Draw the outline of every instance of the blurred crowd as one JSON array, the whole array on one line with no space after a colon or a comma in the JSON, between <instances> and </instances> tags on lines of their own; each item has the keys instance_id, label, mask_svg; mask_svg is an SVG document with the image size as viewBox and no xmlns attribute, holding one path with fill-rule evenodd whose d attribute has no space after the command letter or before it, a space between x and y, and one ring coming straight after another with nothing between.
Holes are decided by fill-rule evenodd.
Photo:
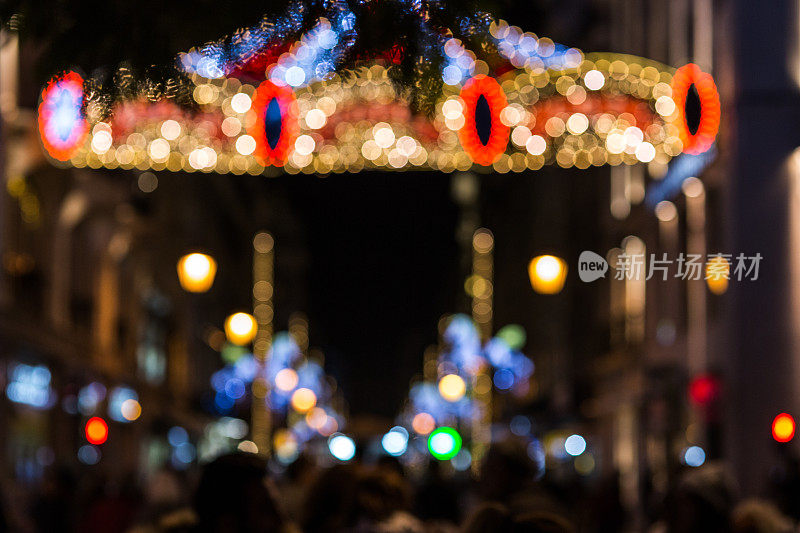
<instances>
[{"instance_id":1,"label":"blurred crowd","mask_svg":"<svg viewBox=\"0 0 800 533\"><path fill-rule=\"evenodd\" d=\"M552 484L546 476L539 478L529 462L512 447L500 445L491 449L475 479L451 477L437 462L432 463L421 478L410 478L396 459L388 456L369 462L358 459L322 469L303 455L281 474L271 473L266 463L255 454L239 453L221 456L195 473L163 469L149 476L140 487L133 475L118 481L84 473L80 477L64 467L49 470L36 493L24 498L6 488L0 518L0 531L64 533L191 533L210 532L357 533L610 532L614 531L776 533L799 531L800 499L796 473L779 472L770 499L738 499L729 475L719 463L685 470L667 496L649 505L638 519L625 514L616 475L600 481L590 489Z\"/></svg>"}]
</instances>

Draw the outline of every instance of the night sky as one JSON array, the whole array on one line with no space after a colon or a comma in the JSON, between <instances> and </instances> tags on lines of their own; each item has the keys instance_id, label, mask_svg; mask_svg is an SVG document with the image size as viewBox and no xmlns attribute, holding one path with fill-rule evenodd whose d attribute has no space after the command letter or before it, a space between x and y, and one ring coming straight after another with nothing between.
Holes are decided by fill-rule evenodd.
<instances>
[{"instance_id":1,"label":"night sky","mask_svg":"<svg viewBox=\"0 0 800 533\"><path fill-rule=\"evenodd\" d=\"M354 410L388 415L397 411L411 376L421 370L424 347L437 341L437 321L442 314L453 311L454 296L462 290L463 276L458 274L458 249L455 242L456 207L449 198L450 176L434 173L362 173L355 175L333 175L291 195L306 228L310 264L308 282L311 341L325 350L328 369L341 382Z\"/></svg>"}]
</instances>

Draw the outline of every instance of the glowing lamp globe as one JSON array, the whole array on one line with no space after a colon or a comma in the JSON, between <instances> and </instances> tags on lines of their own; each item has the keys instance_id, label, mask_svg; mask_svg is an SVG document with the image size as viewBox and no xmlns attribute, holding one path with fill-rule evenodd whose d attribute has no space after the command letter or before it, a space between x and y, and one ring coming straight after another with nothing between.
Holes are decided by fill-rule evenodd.
<instances>
[{"instance_id":1,"label":"glowing lamp globe","mask_svg":"<svg viewBox=\"0 0 800 533\"><path fill-rule=\"evenodd\" d=\"M87 422L85 426L85 432L86 440L91 444L100 445L106 442L108 437L108 425L101 417L92 417Z\"/></svg>"},{"instance_id":2,"label":"glowing lamp globe","mask_svg":"<svg viewBox=\"0 0 800 533\"><path fill-rule=\"evenodd\" d=\"M216 261L210 256L202 253L191 253L184 256L178 261L177 270L180 284L182 288L188 292L197 293L203 293L208 291L213 284L215 278L217 267Z\"/></svg>"},{"instance_id":3,"label":"glowing lamp globe","mask_svg":"<svg viewBox=\"0 0 800 533\"><path fill-rule=\"evenodd\" d=\"M464 397L466 390L466 385L463 378L455 374L448 374L441 378L439 382L438 387L441 396L446 400L450 402L456 402Z\"/></svg>"},{"instance_id":4,"label":"glowing lamp globe","mask_svg":"<svg viewBox=\"0 0 800 533\"><path fill-rule=\"evenodd\" d=\"M796 426L795 422L792 416L786 413L781 413L774 418L772 425L772 435L775 441L782 443L786 443L792 440L795 434Z\"/></svg>"},{"instance_id":5,"label":"glowing lamp globe","mask_svg":"<svg viewBox=\"0 0 800 533\"><path fill-rule=\"evenodd\" d=\"M540 294L557 294L562 290L566 279L567 269L566 262L561 258L551 255L543 255L533 258L529 264L529 275L531 284L534 291Z\"/></svg>"},{"instance_id":6,"label":"glowing lamp globe","mask_svg":"<svg viewBox=\"0 0 800 533\"><path fill-rule=\"evenodd\" d=\"M229 316L225 321L224 328L228 341L235 345L242 346L250 343L256 335L257 329L257 323L254 317L248 313L238 312Z\"/></svg>"},{"instance_id":7,"label":"glowing lamp globe","mask_svg":"<svg viewBox=\"0 0 800 533\"><path fill-rule=\"evenodd\" d=\"M439 460L448 460L456 456L461 449L462 439L458 432L454 429L450 427L440 427L433 431L430 435L427 442L429 451L433 457Z\"/></svg>"}]
</instances>

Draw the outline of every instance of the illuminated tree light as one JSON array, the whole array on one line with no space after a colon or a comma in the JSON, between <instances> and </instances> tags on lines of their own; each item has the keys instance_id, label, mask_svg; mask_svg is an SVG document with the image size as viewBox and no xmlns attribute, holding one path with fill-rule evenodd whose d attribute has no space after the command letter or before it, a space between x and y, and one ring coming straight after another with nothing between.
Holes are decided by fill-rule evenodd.
<instances>
[{"instance_id":1,"label":"illuminated tree light","mask_svg":"<svg viewBox=\"0 0 800 533\"><path fill-rule=\"evenodd\" d=\"M678 112L675 124L679 130L679 136L683 146L683 152L691 154L699 154L708 150L714 142L719 129L721 112L721 106L718 92L713 77L709 74L702 72L696 64L689 64L677 69L672 81L673 98ZM692 85L694 87L699 98L700 112L699 122L695 131L693 133L688 121L686 107Z\"/></svg>"},{"instance_id":2,"label":"illuminated tree light","mask_svg":"<svg viewBox=\"0 0 800 533\"><path fill-rule=\"evenodd\" d=\"M40 135L44 148L51 157L60 161L68 161L83 144L89 129L89 125L83 115L84 96L83 89L83 78L75 72L70 72L51 80L42 92L40 104L38 110L38 122Z\"/></svg>"},{"instance_id":3,"label":"illuminated tree light","mask_svg":"<svg viewBox=\"0 0 800 533\"><path fill-rule=\"evenodd\" d=\"M257 118L247 132L256 140L256 148L253 154L260 163L266 166L284 166L295 147L295 143L299 130L297 101L291 87L266 80L258 87L251 107Z\"/></svg>"},{"instance_id":4,"label":"illuminated tree light","mask_svg":"<svg viewBox=\"0 0 800 533\"><path fill-rule=\"evenodd\" d=\"M462 146L473 162L485 166L493 165L507 149L510 133L510 128L501 122L500 115L509 103L502 88L495 79L484 75L479 75L470 79L463 87L460 94L461 99L464 103L464 125L459 131L459 139ZM482 140L478 122L482 127L486 125L482 121L489 119L489 133L488 138ZM485 118L486 109L487 105L489 116Z\"/></svg>"},{"instance_id":5,"label":"illuminated tree light","mask_svg":"<svg viewBox=\"0 0 800 533\"><path fill-rule=\"evenodd\" d=\"M480 61L456 38L429 45L445 55L442 91L425 91L435 115L429 117L416 111L410 99L394 88L385 66L377 64L340 76L342 50L351 45L355 29L341 26L348 16L324 9L309 30L275 34L270 50L257 54L265 28L259 27L236 35L236 47L205 47L180 55L180 67L190 74L191 83L180 89L201 106L201 110L182 108L179 98L150 103L138 95L111 100L99 98L96 90L84 97L87 118L95 127L90 138L68 161L76 167L199 171L258 175L267 166L284 166L287 173L359 172L365 168L409 169L415 167L442 171L467 170L475 163L493 166L497 172L519 172L549 164L578 168L646 162L664 165L683 150L678 125L671 123L680 114L673 96L671 68L645 59L613 54L584 54L499 21L491 25L486 36L497 45L496 61ZM493 86L501 100L495 110L485 93L479 90L472 110L458 93L459 85L478 87L478 78ZM483 161L459 141L467 129L467 119L480 115L481 128L473 128L473 147L484 154ZM271 85L257 110L259 91L246 82L266 73ZM512 136L492 154L497 126L513 128ZM275 93L279 92L297 103L290 118ZM259 143L248 133L263 118L258 137L268 141ZM389 62L398 62L405 51L394 46ZM296 143L300 128L310 135ZM244 53L232 64L227 60L240 52Z\"/></svg>"}]
</instances>

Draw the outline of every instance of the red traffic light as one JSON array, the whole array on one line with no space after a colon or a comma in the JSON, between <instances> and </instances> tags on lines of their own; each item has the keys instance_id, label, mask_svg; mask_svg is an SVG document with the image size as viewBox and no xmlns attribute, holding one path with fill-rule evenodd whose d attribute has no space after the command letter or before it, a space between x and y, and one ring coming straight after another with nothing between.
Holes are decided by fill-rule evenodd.
<instances>
[{"instance_id":1,"label":"red traffic light","mask_svg":"<svg viewBox=\"0 0 800 533\"><path fill-rule=\"evenodd\" d=\"M795 422L792 416L786 413L781 413L774 418L772 425L772 436L777 442L784 443L791 441L795 434L796 426Z\"/></svg>"},{"instance_id":2,"label":"red traffic light","mask_svg":"<svg viewBox=\"0 0 800 533\"><path fill-rule=\"evenodd\" d=\"M85 426L85 433L86 439L90 444L97 445L105 443L108 437L108 425L102 418L96 417L92 417L87 422Z\"/></svg>"}]
</instances>

